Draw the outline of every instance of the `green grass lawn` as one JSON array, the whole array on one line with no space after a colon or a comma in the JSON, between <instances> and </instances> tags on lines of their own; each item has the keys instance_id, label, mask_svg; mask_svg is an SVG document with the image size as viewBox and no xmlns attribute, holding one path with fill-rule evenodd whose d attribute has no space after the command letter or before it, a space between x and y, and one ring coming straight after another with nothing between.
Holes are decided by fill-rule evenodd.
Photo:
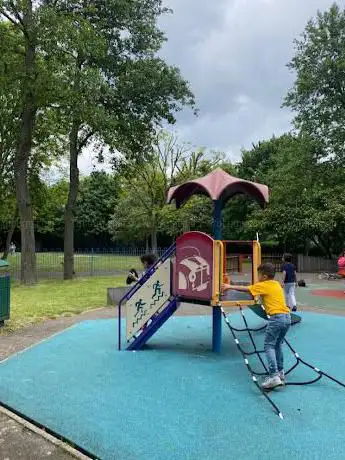
<instances>
[{"instance_id":1,"label":"green grass lawn","mask_svg":"<svg viewBox=\"0 0 345 460\"><path fill-rule=\"evenodd\" d=\"M50 318L55 318L59 316L69 316L90 310L106 306L106 289L109 287L116 287L124 284L124 277L90 277L88 278L78 278L71 281L53 280L41 281L36 286L30 287L21 286L17 283L13 283L11 291L11 318L1 330L2 333L7 333L22 327Z\"/></svg>"},{"instance_id":2,"label":"green grass lawn","mask_svg":"<svg viewBox=\"0 0 345 460\"><path fill-rule=\"evenodd\" d=\"M113 254L76 254L74 259L75 273L90 274L100 272L127 271L132 268L141 270L140 254L136 255L125 255ZM63 274L63 253L59 252L50 252L48 253L37 253L37 269L38 275L51 273L55 275ZM17 275L20 271L21 253L17 253L8 257L8 261L10 266L10 271L12 275Z\"/></svg>"}]
</instances>

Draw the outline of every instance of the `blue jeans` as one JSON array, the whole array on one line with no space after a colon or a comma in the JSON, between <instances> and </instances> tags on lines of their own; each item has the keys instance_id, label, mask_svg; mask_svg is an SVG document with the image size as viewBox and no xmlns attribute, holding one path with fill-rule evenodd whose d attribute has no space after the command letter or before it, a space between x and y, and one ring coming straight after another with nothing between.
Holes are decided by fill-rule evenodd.
<instances>
[{"instance_id":1,"label":"blue jeans","mask_svg":"<svg viewBox=\"0 0 345 460\"><path fill-rule=\"evenodd\" d=\"M276 374L284 369L283 355L282 348L283 341L289 328L291 324L291 318L290 314L276 314L278 315L273 315L268 319L268 323L266 328L264 344L264 348L266 357L268 364L268 369L270 377Z\"/></svg>"}]
</instances>

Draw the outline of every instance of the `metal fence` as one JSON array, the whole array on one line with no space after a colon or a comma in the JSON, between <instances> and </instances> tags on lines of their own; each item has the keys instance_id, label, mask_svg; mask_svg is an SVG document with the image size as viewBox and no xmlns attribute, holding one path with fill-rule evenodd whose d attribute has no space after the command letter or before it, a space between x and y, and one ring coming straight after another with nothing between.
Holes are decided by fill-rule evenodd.
<instances>
[{"instance_id":1,"label":"metal fence","mask_svg":"<svg viewBox=\"0 0 345 460\"><path fill-rule=\"evenodd\" d=\"M92 250L88 251L76 252L74 258L74 275L79 277L100 276L112 276L123 275L133 268L138 271L142 270L142 265L139 257L148 252L145 248L127 248L112 251ZM62 251L37 252L36 257L37 273L38 279L47 279L62 278L64 269L64 256ZM16 280L20 278L21 253L17 252L9 255L8 260L11 277ZM157 252L159 257L165 250L160 248Z\"/></svg>"},{"instance_id":2,"label":"metal fence","mask_svg":"<svg viewBox=\"0 0 345 460\"><path fill-rule=\"evenodd\" d=\"M292 263L294 263L298 272L301 273L316 273L329 272L333 273L337 272L337 261L333 259L329 259L322 257L304 256L306 255L297 254L292 256ZM243 256L242 264L239 261L240 255L227 255L227 271L238 271L237 267L241 266L241 270L245 272L251 272L251 258L247 255ZM276 272L280 272L283 264L282 260L283 254L272 254L264 253L261 258L263 263L271 263L274 265Z\"/></svg>"},{"instance_id":3,"label":"metal fence","mask_svg":"<svg viewBox=\"0 0 345 460\"><path fill-rule=\"evenodd\" d=\"M74 262L74 266L75 276L79 277L100 276L120 276L125 275L132 267L139 271L143 268L140 261L140 256L148 252L146 248L126 248L110 251L104 251L97 249L75 253ZM63 251L56 250L56 251L37 252L36 255L38 279L63 278L64 260ZM319 257L313 257L301 255L296 255L293 259L299 273L307 273L336 272L337 268L336 260L331 260ZM18 252L8 256L10 274L13 279L20 279L20 274L21 254ZM262 263L268 262L273 263L277 272L281 271L282 259L282 254L266 254L262 254ZM228 258L227 269L230 271L237 271L239 266L238 256L230 255ZM251 259L246 254L241 265L243 271L251 271ZM157 251L159 256L166 250L162 248Z\"/></svg>"}]
</instances>

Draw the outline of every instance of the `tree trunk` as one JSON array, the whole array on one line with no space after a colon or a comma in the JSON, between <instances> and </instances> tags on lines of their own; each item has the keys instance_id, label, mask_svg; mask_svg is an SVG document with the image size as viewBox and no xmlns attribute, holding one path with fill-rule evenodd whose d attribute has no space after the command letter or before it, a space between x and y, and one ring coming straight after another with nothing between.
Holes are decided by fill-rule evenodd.
<instances>
[{"instance_id":1,"label":"tree trunk","mask_svg":"<svg viewBox=\"0 0 345 460\"><path fill-rule=\"evenodd\" d=\"M26 26L27 33L25 36L25 78L23 84L23 102L18 143L15 154L15 185L17 202L20 220L21 236L21 283L30 285L37 283L35 244L35 238L32 206L28 182L28 165L31 152L37 106L36 108L35 85L36 62L35 60L36 48L33 30L32 5L31 1L27 1L23 21Z\"/></svg>"},{"instance_id":2,"label":"tree trunk","mask_svg":"<svg viewBox=\"0 0 345 460\"><path fill-rule=\"evenodd\" d=\"M157 232L156 228L153 228L151 231L151 240L152 252L155 254L157 254Z\"/></svg>"},{"instance_id":3,"label":"tree trunk","mask_svg":"<svg viewBox=\"0 0 345 460\"><path fill-rule=\"evenodd\" d=\"M305 241L305 245L304 252L305 256L308 256L309 254L310 246L310 242L309 238L306 238Z\"/></svg>"},{"instance_id":4,"label":"tree trunk","mask_svg":"<svg viewBox=\"0 0 345 460\"><path fill-rule=\"evenodd\" d=\"M65 209L64 226L65 224L64 233L64 279L69 280L73 278L74 272L74 218L75 204L77 199L79 187L78 153L78 141L79 123L75 120L72 125L69 138L70 150L70 180L68 197Z\"/></svg>"},{"instance_id":5,"label":"tree trunk","mask_svg":"<svg viewBox=\"0 0 345 460\"><path fill-rule=\"evenodd\" d=\"M18 212L17 208L16 208L10 227L7 233L7 236L4 251L2 258L3 260L7 260L11 243L14 231L16 227L17 223L17 218Z\"/></svg>"}]
</instances>

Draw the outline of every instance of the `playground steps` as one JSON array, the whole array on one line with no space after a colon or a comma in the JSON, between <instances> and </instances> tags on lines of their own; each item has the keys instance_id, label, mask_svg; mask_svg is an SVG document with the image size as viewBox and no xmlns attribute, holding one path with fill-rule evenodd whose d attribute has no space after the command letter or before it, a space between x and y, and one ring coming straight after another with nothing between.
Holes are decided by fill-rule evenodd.
<instances>
[{"instance_id":1,"label":"playground steps","mask_svg":"<svg viewBox=\"0 0 345 460\"><path fill-rule=\"evenodd\" d=\"M140 350L146 343L155 333L175 312L179 306L179 302L174 296L165 307L155 316L153 318L150 324L144 328L140 334L131 342L127 348L128 351Z\"/></svg>"}]
</instances>

